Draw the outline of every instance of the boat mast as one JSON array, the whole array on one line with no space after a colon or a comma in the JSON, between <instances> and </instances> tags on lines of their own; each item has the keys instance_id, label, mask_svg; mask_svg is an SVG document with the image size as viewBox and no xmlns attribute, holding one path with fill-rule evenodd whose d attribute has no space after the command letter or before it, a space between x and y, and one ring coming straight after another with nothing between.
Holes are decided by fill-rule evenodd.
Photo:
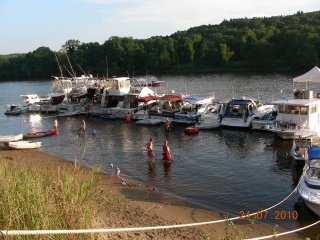
<instances>
[{"instance_id":1,"label":"boat mast","mask_svg":"<svg viewBox=\"0 0 320 240\"><path fill-rule=\"evenodd\" d=\"M71 64L67 54L67 51L65 51L66 56L69 64L72 72L71 76L74 77L76 77L75 72L74 72Z\"/></svg>"},{"instance_id":2,"label":"boat mast","mask_svg":"<svg viewBox=\"0 0 320 240\"><path fill-rule=\"evenodd\" d=\"M54 52L55 57L57 62L60 73L60 75L63 79L63 75L61 65L59 63L56 53Z\"/></svg>"}]
</instances>

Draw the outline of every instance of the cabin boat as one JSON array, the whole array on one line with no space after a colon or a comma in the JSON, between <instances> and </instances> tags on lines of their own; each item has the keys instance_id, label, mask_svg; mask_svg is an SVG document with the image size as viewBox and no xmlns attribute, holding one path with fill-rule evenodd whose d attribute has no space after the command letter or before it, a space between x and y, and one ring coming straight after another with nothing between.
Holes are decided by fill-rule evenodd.
<instances>
[{"instance_id":1,"label":"cabin boat","mask_svg":"<svg viewBox=\"0 0 320 240\"><path fill-rule=\"evenodd\" d=\"M273 105L269 105L271 106L269 107L273 109L271 111L266 113L259 118L253 119L252 122L252 126L251 128L252 130L267 131L267 130L271 124L272 125L276 118L277 114L277 107Z\"/></svg>"},{"instance_id":2,"label":"cabin boat","mask_svg":"<svg viewBox=\"0 0 320 240\"><path fill-rule=\"evenodd\" d=\"M201 117L207 110L212 102L213 98L204 98L200 96L190 96L183 99L183 105L178 112L175 113L174 116L173 122L178 123L195 123L199 121Z\"/></svg>"},{"instance_id":3,"label":"cabin boat","mask_svg":"<svg viewBox=\"0 0 320 240\"><path fill-rule=\"evenodd\" d=\"M300 196L303 200L308 208L313 212L320 217L320 146L313 146L307 151L308 158L307 162L303 170L297 189Z\"/></svg>"},{"instance_id":4,"label":"cabin boat","mask_svg":"<svg viewBox=\"0 0 320 240\"><path fill-rule=\"evenodd\" d=\"M140 110L147 106L149 101L151 101L150 104L154 103L154 99L157 97L153 91L148 87L143 87L139 93L131 92L123 96L123 101L120 101L116 107L109 108L110 114L115 117L118 118L124 119L125 115L128 113L132 116L139 110Z\"/></svg>"},{"instance_id":5,"label":"cabin boat","mask_svg":"<svg viewBox=\"0 0 320 240\"><path fill-rule=\"evenodd\" d=\"M184 96L183 96L179 94L170 94L159 97L157 102L152 108L148 110L149 117L153 119L160 119L163 121L161 122L166 122L166 118L167 118L171 121L173 120L174 116L175 113L179 112L181 107L183 106L183 102Z\"/></svg>"},{"instance_id":6,"label":"cabin boat","mask_svg":"<svg viewBox=\"0 0 320 240\"><path fill-rule=\"evenodd\" d=\"M238 99L232 99L227 103L221 122L221 126L225 127L248 128L252 128L252 120L262 117L266 113L271 111L270 105L263 105L258 101L252 98L243 97Z\"/></svg>"},{"instance_id":7,"label":"cabin boat","mask_svg":"<svg viewBox=\"0 0 320 240\"><path fill-rule=\"evenodd\" d=\"M294 139L294 135L295 131L302 129L307 129L316 130L320 127L319 123L320 121L319 116L320 102L320 98L313 98L313 91L307 91L302 98L290 97L274 101L270 103L278 107L277 112L277 116L272 125L267 128L267 130L274 133L279 137L283 139Z\"/></svg>"},{"instance_id":8,"label":"cabin boat","mask_svg":"<svg viewBox=\"0 0 320 240\"><path fill-rule=\"evenodd\" d=\"M155 106L159 98L158 96L152 95L154 96L137 97L139 98L135 99L135 105L139 107L139 111L138 109L134 114L133 112L132 119L135 120L140 120L149 119L149 115L148 112L151 108Z\"/></svg>"}]
</instances>

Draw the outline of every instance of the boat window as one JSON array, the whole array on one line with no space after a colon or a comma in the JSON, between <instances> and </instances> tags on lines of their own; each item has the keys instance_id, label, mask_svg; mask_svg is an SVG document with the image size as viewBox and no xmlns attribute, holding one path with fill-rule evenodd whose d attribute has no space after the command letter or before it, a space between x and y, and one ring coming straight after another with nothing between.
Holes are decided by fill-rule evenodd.
<instances>
[{"instance_id":1,"label":"boat window","mask_svg":"<svg viewBox=\"0 0 320 240\"><path fill-rule=\"evenodd\" d=\"M312 114L318 112L318 106L316 104L312 104L311 106L310 104L310 114Z\"/></svg>"},{"instance_id":2,"label":"boat window","mask_svg":"<svg viewBox=\"0 0 320 240\"><path fill-rule=\"evenodd\" d=\"M320 179L320 169L312 169L312 168L307 171L309 172L307 172L310 178L319 179Z\"/></svg>"},{"instance_id":3,"label":"boat window","mask_svg":"<svg viewBox=\"0 0 320 240\"><path fill-rule=\"evenodd\" d=\"M313 159L315 160L310 160L309 162L310 168L319 168L320 170L320 160L318 159Z\"/></svg>"}]
</instances>

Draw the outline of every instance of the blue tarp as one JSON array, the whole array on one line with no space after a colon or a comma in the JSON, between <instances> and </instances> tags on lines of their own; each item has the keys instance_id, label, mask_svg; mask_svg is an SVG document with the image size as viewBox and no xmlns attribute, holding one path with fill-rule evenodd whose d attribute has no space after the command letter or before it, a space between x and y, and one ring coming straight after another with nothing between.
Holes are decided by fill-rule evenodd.
<instances>
[{"instance_id":1,"label":"blue tarp","mask_svg":"<svg viewBox=\"0 0 320 240\"><path fill-rule=\"evenodd\" d=\"M238 100L232 100L228 103L231 105L243 105L253 102L251 100L239 99L240 100L236 99Z\"/></svg>"},{"instance_id":2,"label":"blue tarp","mask_svg":"<svg viewBox=\"0 0 320 240\"><path fill-rule=\"evenodd\" d=\"M309 160L316 159L320 159L320 146L312 146L308 151L308 158Z\"/></svg>"},{"instance_id":3,"label":"blue tarp","mask_svg":"<svg viewBox=\"0 0 320 240\"><path fill-rule=\"evenodd\" d=\"M192 96L188 97L186 97L186 98L182 100L190 103L193 104L194 104L199 101L203 100L204 98L200 96Z\"/></svg>"}]
</instances>

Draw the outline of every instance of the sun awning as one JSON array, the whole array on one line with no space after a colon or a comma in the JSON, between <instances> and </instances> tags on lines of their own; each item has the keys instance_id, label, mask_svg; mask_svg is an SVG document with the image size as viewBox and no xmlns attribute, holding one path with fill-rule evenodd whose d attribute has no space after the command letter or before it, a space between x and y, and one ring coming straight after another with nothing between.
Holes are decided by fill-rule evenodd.
<instances>
[{"instance_id":1,"label":"sun awning","mask_svg":"<svg viewBox=\"0 0 320 240\"><path fill-rule=\"evenodd\" d=\"M298 77L294 78L293 77L293 82L320 82L320 70L316 65L315 67L311 69L311 70L304 74Z\"/></svg>"}]
</instances>

